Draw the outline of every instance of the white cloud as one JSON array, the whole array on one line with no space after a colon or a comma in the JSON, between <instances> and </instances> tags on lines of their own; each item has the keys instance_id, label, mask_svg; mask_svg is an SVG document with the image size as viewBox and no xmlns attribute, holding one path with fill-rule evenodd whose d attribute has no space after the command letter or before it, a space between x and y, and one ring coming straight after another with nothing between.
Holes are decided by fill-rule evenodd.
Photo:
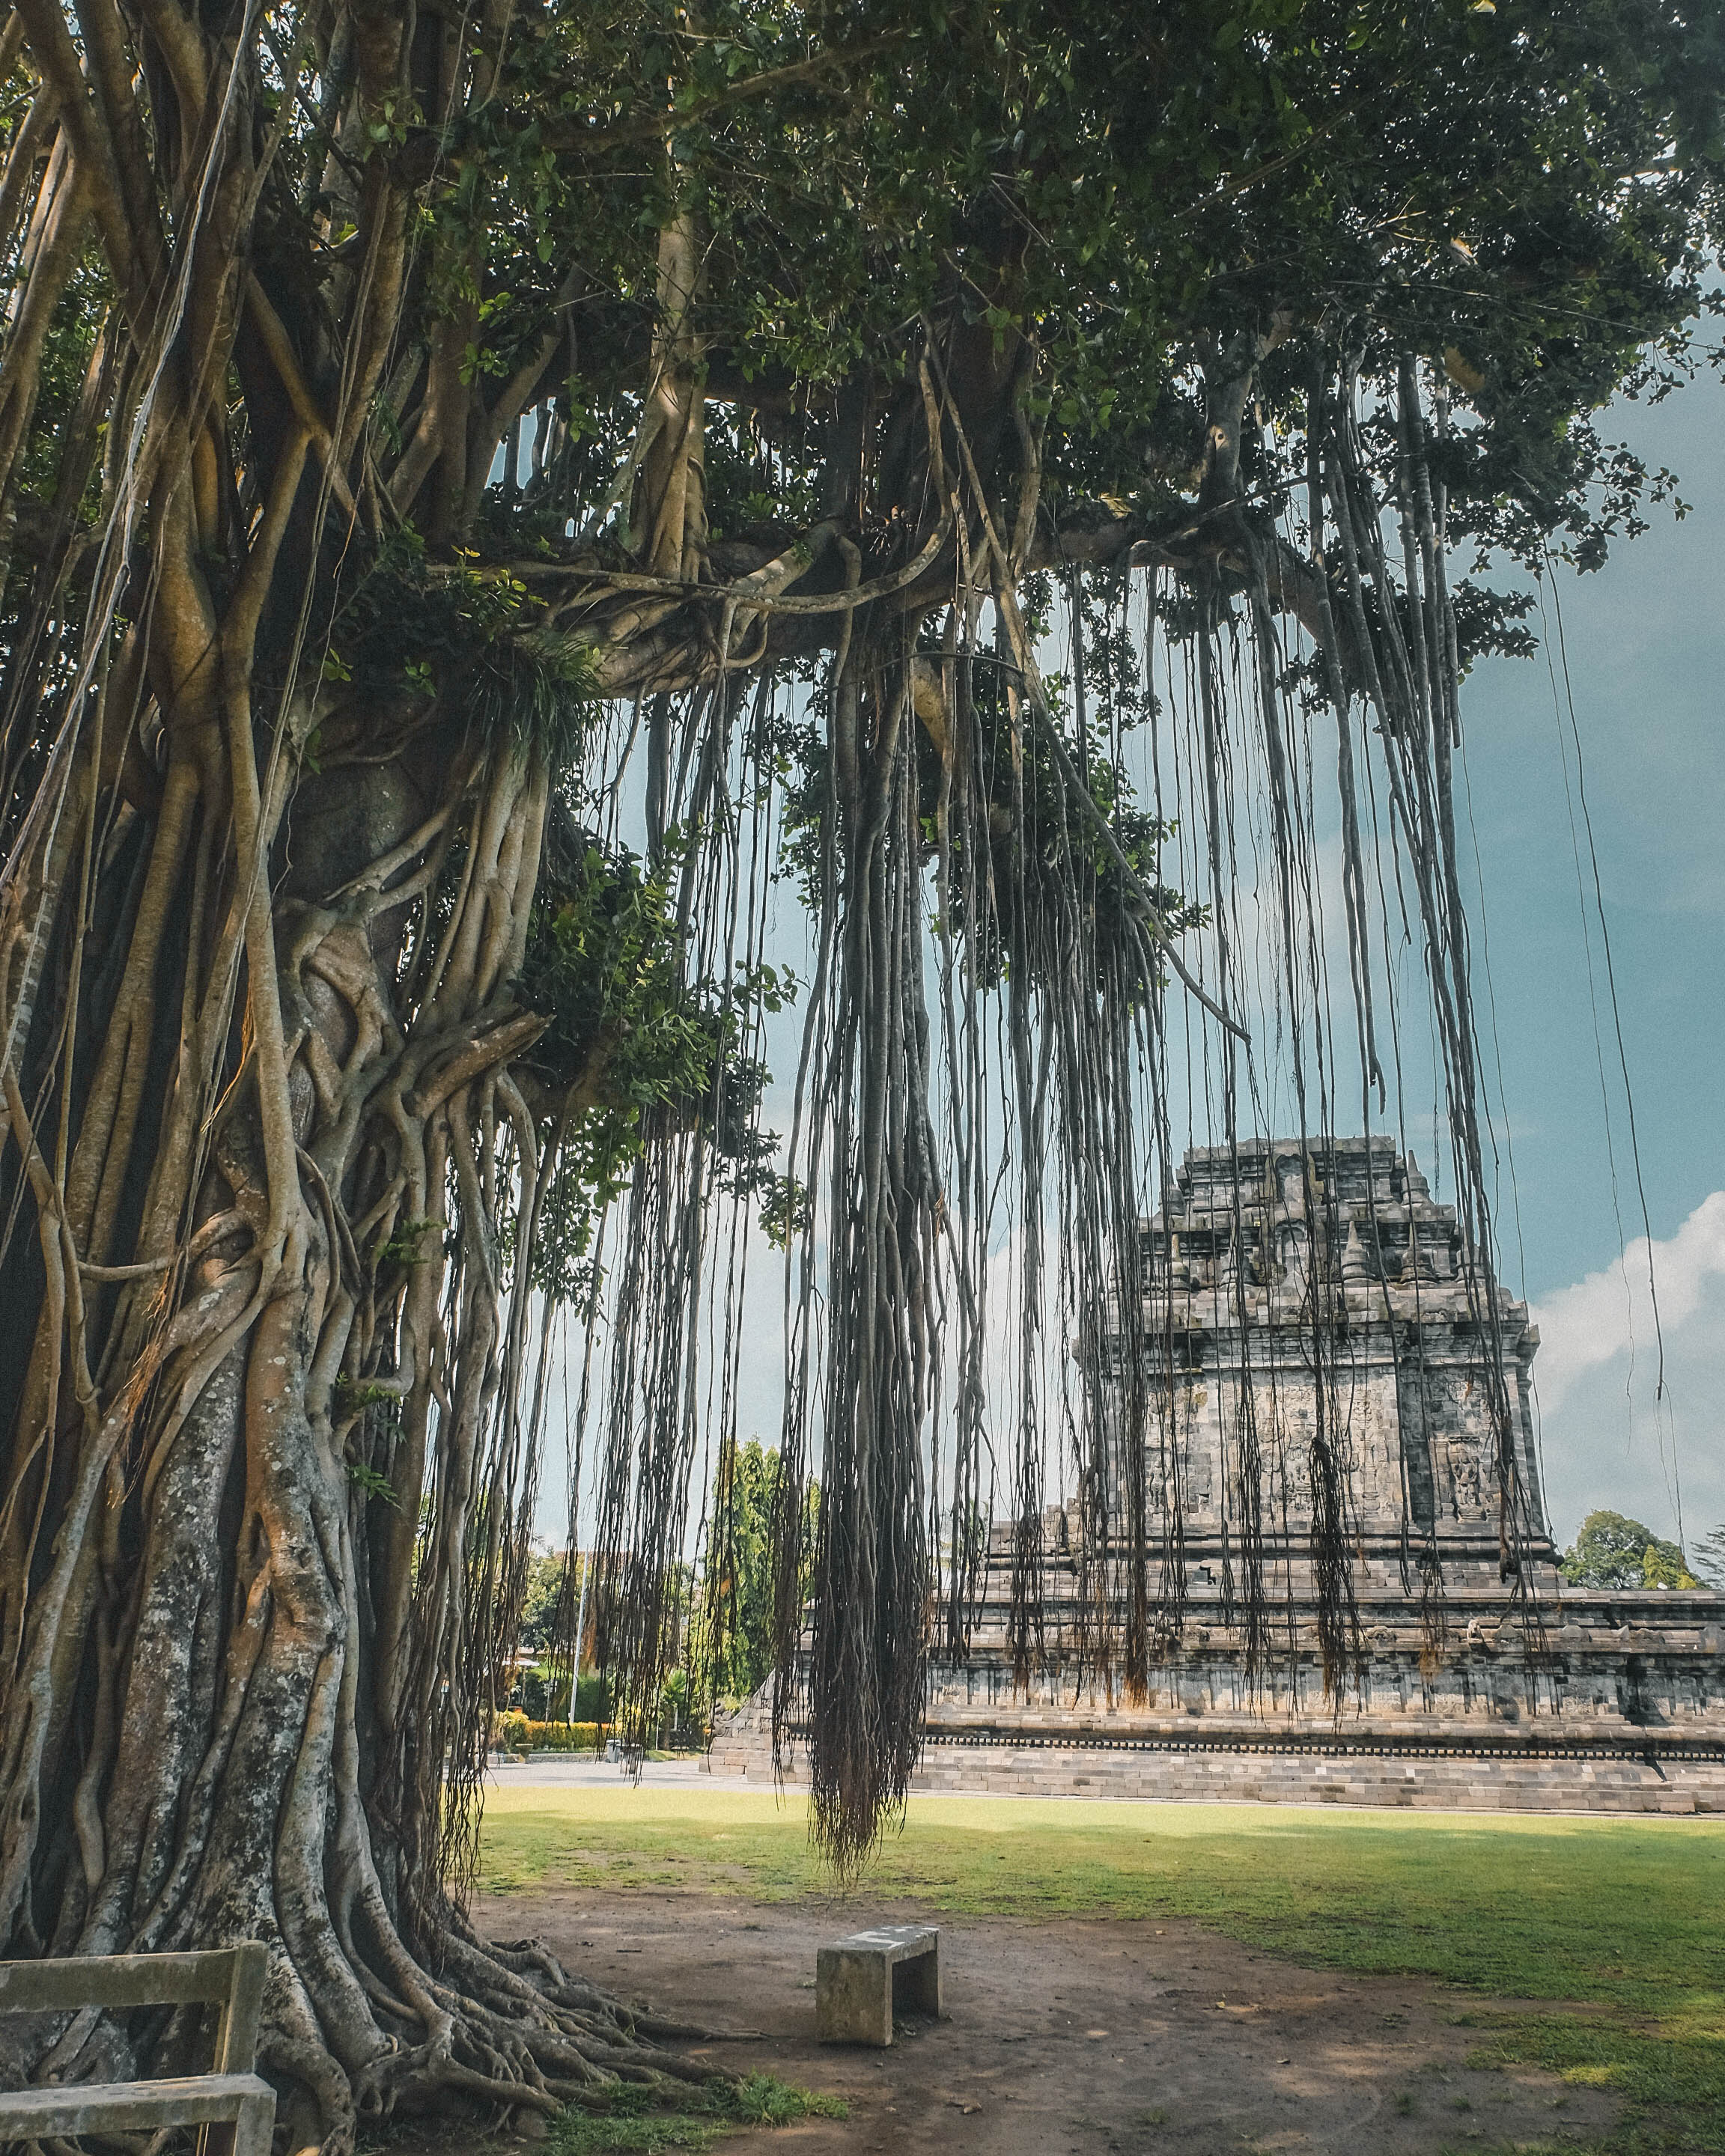
<instances>
[{"instance_id":1,"label":"white cloud","mask_svg":"<svg viewBox=\"0 0 1725 2156\"><path fill-rule=\"evenodd\" d=\"M1670 1238L1652 1242L1650 1255L1660 1314L1656 1334L1649 1285L1650 1243L1642 1237L1629 1245L1621 1261L1549 1296L1533 1310L1543 1343L1534 1367L1553 1532L1566 1542L1586 1511L1603 1507L1630 1512L1667 1535L1681 1527L1692 1541L1725 1517L1725 1465L1719 1441L1719 1401L1725 1394L1725 1189L1708 1196ZM1663 1342L1664 1393L1658 1394L1661 1335Z\"/></svg>"},{"instance_id":2,"label":"white cloud","mask_svg":"<svg viewBox=\"0 0 1725 2156\"><path fill-rule=\"evenodd\" d=\"M1644 1236L1628 1244L1621 1261L1549 1296L1533 1312L1542 1336L1538 1373L1542 1402L1548 1414L1554 1413L1574 1385L1589 1372L1620 1356L1655 1353L1655 1322L1649 1283L1649 1242ZM1668 1333L1681 1331L1700 1306L1716 1276L1725 1273L1725 1190L1705 1199L1671 1238L1651 1244L1651 1270L1657 1296L1660 1327Z\"/></svg>"}]
</instances>

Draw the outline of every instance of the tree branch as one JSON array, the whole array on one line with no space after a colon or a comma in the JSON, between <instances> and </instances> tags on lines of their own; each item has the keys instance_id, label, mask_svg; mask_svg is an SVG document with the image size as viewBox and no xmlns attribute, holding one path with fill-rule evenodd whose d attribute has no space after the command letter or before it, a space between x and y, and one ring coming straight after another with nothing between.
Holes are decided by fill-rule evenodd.
<instances>
[{"instance_id":1,"label":"tree branch","mask_svg":"<svg viewBox=\"0 0 1725 2156\"><path fill-rule=\"evenodd\" d=\"M247 276L245 300L264 348L295 412L324 464L332 490L351 520L358 514L352 490L338 461L332 434L303 375L284 325L254 275Z\"/></svg>"},{"instance_id":2,"label":"tree branch","mask_svg":"<svg viewBox=\"0 0 1725 2156\"><path fill-rule=\"evenodd\" d=\"M896 33L852 47L840 48L735 82L722 91L691 100L690 105L645 117L583 128L574 123L544 130L544 140L551 148L596 156L614 148L660 139L680 126L692 125L742 102L772 95L801 81L814 80L825 72L873 59L903 40Z\"/></svg>"},{"instance_id":3,"label":"tree branch","mask_svg":"<svg viewBox=\"0 0 1725 2156\"><path fill-rule=\"evenodd\" d=\"M142 342L148 334L147 282L139 262L132 226L127 214L112 147L92 105L76 49L58 0L17 0L17 13L23 22L32 54L45 82L51 84L59 100L61 121L71 139L74 158L90 193L93 209L102 230L111 274L122 298L134 335Z\"/></svg>"}]
</instances>

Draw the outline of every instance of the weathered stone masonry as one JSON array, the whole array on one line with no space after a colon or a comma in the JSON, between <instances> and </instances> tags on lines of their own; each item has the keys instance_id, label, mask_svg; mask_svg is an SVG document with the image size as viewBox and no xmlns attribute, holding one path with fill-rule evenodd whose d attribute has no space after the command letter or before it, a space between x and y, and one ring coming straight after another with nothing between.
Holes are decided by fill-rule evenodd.
<instances>
[{"instance_id":1,"label":"weathered stone masonry","mask_svg":"<svg viewBox=\"0 0 1725 2156\"><path fill-rule=\"evenodd\" d=\"M1028 1690L1015 1689L1004 1656L1010 1536L998 1533L969 1659L932 1671L921 1785L1023 1794L1247 1799L1517 1809L1725 1810L1725 1596L1706 1593L1604 1594L1562 1588L1543 1507L1531 1411L1530 1370L1538 1339L1524 1305L1500 1295L1495 1329L1466 1275L1457 1219L1389 1140L1348 1140L1323 1150L1284 1141L1192 1152L1144 1238L1143 1338L1153 1376L1145 1484L1155 1509L1179 1476L1186 1590L1178 1636L1165 1635L1145 1701L1133 1707L1080 1650L1078 1582L1123 1516L1126 1480L1118 1456L1104 1500L1053 1509L1044 1522L1047 1619L1044 1666ZM1337 1698L1325 1695L1309 1551L1311 1440L1321 1416L1343 1457L1362 1654ZM1271 1650L1250 1671L1237 1603L1245 1461L1254 1441ZM771 1774L766 1707L752 1700L720 1729L710 1759L715 1772ZM1516 1460L1512 1503L1517 1578L1501 1578L1493 1353ZM1163 1589L1159 1524L1153 1534L1153 1594Z\"/></svg>"}]
</instances>

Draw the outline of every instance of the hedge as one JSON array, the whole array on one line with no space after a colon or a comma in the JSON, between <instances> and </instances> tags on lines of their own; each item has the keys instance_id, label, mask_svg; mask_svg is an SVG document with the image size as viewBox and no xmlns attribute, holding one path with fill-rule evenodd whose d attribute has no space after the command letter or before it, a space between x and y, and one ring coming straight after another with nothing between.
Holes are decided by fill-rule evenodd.
<instances>
[{"instance_id":1,"label":"hedge","mask_svg":"<svg viewBox=\"0 0 1725 2156\"><path fill-rule=\"evenodd\" d=\"M544 1750L572 1751L600 1749L605 1738L606 1725L596 1722L538 1722L513 1712L499 1717L494 1727L494 1742L497 1748L511 1752Z\"/></svg>"}]
</instances>

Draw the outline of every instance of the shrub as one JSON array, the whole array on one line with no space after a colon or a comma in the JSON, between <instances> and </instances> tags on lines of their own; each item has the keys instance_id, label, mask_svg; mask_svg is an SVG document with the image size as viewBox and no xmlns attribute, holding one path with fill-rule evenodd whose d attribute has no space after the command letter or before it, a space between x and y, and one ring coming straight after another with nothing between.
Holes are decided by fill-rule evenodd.
<instances>
[{"instance_id":1,"label":"shrub","mask_svg":"<svg viewBox=\"0 0 1725 2156\"><path fill-rule=\"evenodd\" d=\"M574 1722L532 1720L516 1711L499 1715L494 1725L494 1743L497 1748L512 1752L542 1750L566 1751L598 1750L603 1745L607 1725L596 1722Z\"/></svg>"}]
</instances>

